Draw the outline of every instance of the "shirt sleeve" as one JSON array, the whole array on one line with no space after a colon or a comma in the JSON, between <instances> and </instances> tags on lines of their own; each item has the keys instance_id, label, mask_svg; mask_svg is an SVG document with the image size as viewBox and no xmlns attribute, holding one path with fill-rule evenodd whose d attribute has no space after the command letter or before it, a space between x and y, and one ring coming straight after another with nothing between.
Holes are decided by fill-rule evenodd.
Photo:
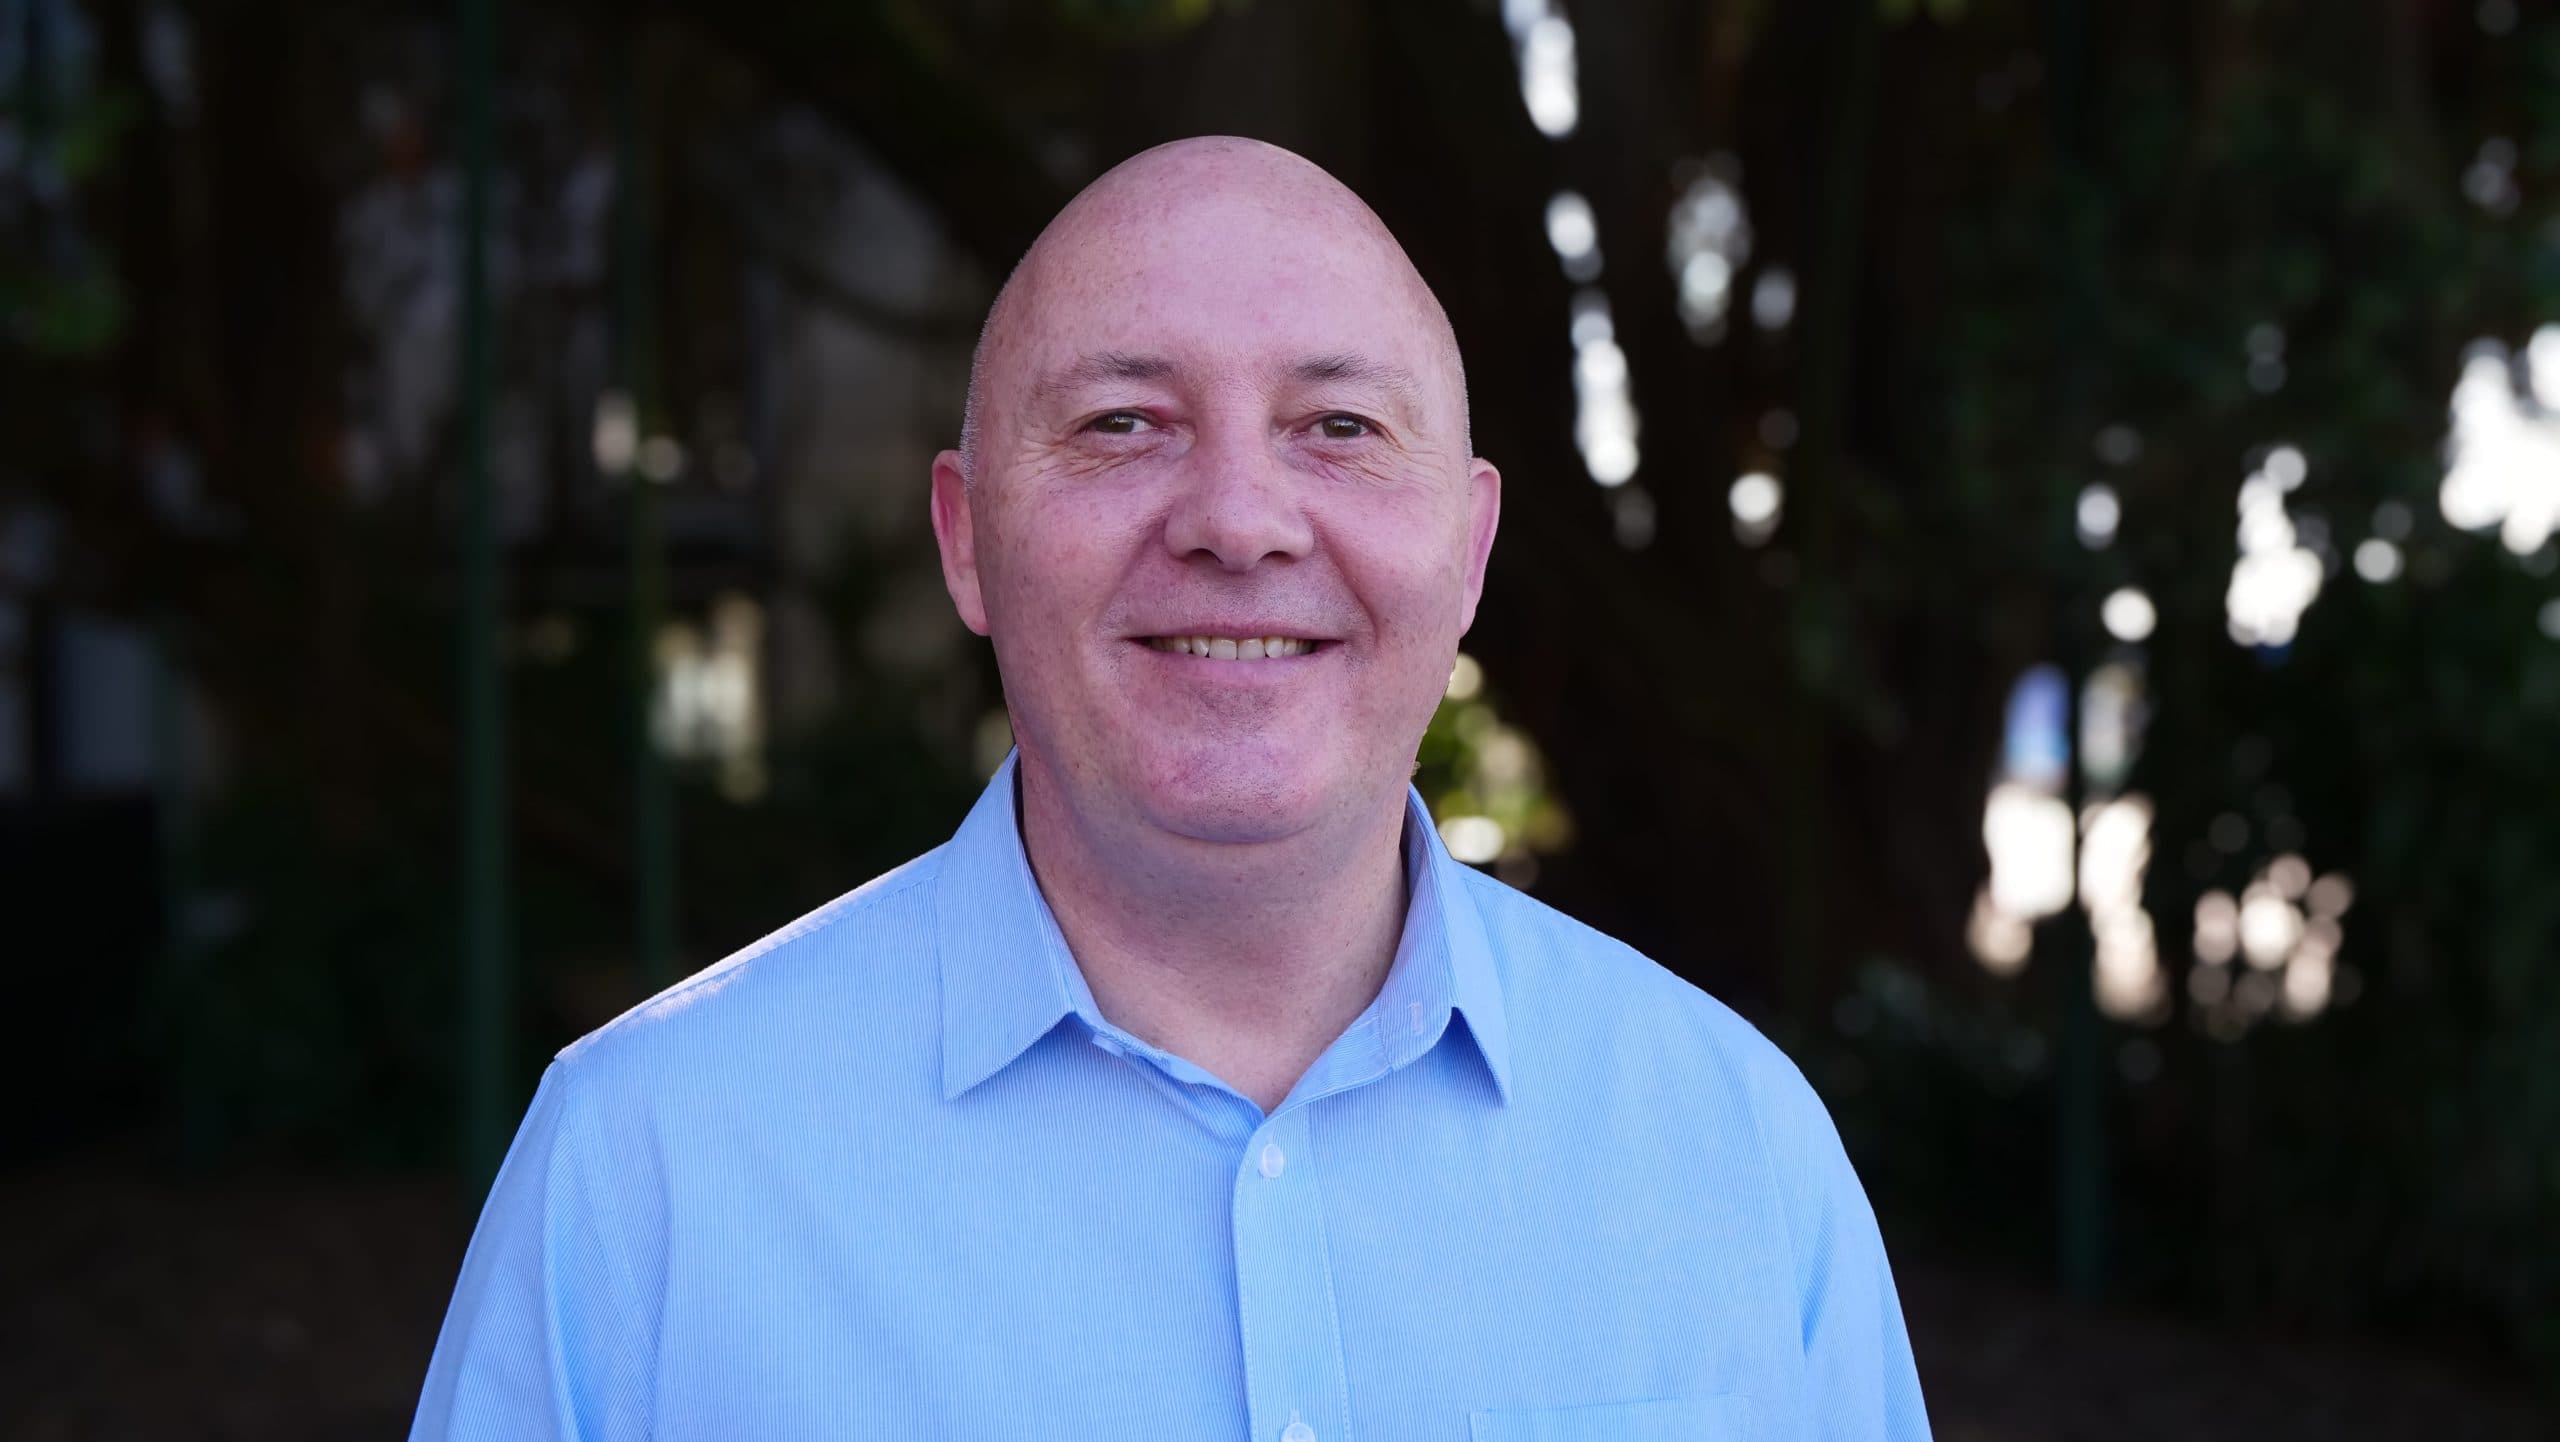
<instances>
[{"instance_id":1,"label":"shirt sleeve","mask_svg":"<svg viewBox=\"0 0 2560 1442\"><path fill-rule=\"evenodd\" d=\"M1804 1366L1805 1436L1866 1442L1928 1442L1930 1431L1906 1327L1874 1213L1825 1108L1811 1088L1790 1066L1777 1113L1784 1134L1768 1139L1787 1190L1790 1237L1795 1253Z\"/></svg>"},{"instance_id":2,"label":"shirt sleeve","mask_svg":"<svg viewBox=\"0 0 2560 1442\"><path fill-rule=\"evenodd\" d=\"M484 1205L432 1357L410 1434L411 1442L476 1442L480 1438L601 1442L650 1436L656 1301L644 1288L638 1258L653 1251L631 1221L642 1192L653 1192L646 1170L618 1167L566 1061L555 1061L546 1072Z\"/></svg>"}]
</instances>

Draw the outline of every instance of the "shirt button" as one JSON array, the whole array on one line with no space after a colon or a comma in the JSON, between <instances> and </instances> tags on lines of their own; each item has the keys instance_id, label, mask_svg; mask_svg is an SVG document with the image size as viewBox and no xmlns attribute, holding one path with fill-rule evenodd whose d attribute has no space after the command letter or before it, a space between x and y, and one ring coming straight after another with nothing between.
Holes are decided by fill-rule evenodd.
<instances>
[{"instance_id":1,"label":"shirt button","mask_svg":"<svg viewBox=\"0 0 2560 1442\"><path fill-rule=\"evenodd\" d=\"M1281 1175L1285 1162L1284 1154L1276 1143L1266 1143L1259 1156L1259 1172L1267 1179L1276 1179ZM1288 1442L1309 1442L1313 1435L1311 1431L1305 1431L1302 1424L1292 1424L1303 1432L1303 1436L1284 1433Z\"/></svg>"},{"instance_id":2,"label":"shirt button","mask_svg":"<svg viewBox=\"0 0 2560 1442\"><path fill-rule=\"evenodd\" d=\"M1280 1432L1280 1442L1315 1442L1316 1436L1314 1430L1302 1421L1294 1421Z\"/></svg>"}]
</instances>

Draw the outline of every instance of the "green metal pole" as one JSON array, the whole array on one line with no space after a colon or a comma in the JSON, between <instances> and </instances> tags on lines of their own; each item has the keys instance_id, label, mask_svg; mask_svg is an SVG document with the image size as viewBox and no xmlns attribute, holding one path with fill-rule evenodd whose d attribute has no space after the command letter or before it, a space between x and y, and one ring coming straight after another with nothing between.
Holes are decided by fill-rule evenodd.
<instances>
[{"instance_id":1,"label":"green metal pole","mask_svg":"<svg viewBox=\"0 0 2560 1442\"><path fill-rule=\"evenodd\" d=\"M176 613L164 606L153 616L153 742L163 930L161 998L173 1010L163 1016L173 1032L177 1142L180 1155L190 1166L208 1163L218 1149L220 1125L212 1089L204 1079L199 1031L188 1020L202 984L190 915L196 888L192 791L181 626Z\"/></svg>"},{"instance_id":2,"label":"green metal pole","mask_svg":"<svg viewBox=\"0 0 2560 1442\"><path fill-rule=\"evenodd\" d=\"M461 513L460 719L461 783L461 922L466 1010L465 1167L475 1197L495 1179L507 1143L513 1039L504 675L500 632L503 610L492 441L494 350L488 255L494 145L495 0L459 0L457 52L459 138L464 175L462 338L463 491Z\"/></svg>"},{"instance_id":3,"label":"green metal pole","mask_svg":"<svg viewBox=\"0 0 2560 1442\"><path fill-rule=\"evenodd\" d=\"M618 477L628 495L629 722L631 757L636 967L642 992L655 993L673 980L676 939L676 865L672 787L649 723L657 679L655 652L666 609L665 543L657 482L636 472L627 453L621 457ZM617 143L614 385L631 410L635 440L661 423L654 382L648 192L640 123L638 42L626 30L620 42L615 84Z\"/></svg>"}]
</instances>

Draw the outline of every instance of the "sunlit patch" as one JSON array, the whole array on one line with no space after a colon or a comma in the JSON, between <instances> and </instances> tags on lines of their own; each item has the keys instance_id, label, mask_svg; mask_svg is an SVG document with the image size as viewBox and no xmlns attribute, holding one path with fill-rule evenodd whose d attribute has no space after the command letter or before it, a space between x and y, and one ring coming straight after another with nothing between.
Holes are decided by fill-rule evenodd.
<instances>
[{"instance_id":1,"label":"sunlit patch","mask_svg":"<svg viewBox=\"0 0 2560 1442\"><path fill-rule=\"evenodd\" d=\"M1459 702L1471 701L1480 693L1483 683L1483 673L1480 664L1473 658L1461 652L1455 658L1445 693L1447 700Z\"/></svg>"},{"instance_id":2,"label":"sunlit patch","mask_svg":"<svg viewBox=\"0 0 2560 1442\"><path fill-rule=\"evenodd\" d=\"M1967 922L1966 939L1969 950L1986 969L1997 975L2013 975L2023 967L2032 950L2032 928L2027 920L2004 911L1995 903L1987 887L1978 893Z\"/></svg>"},{"instance_id":3,"label":"sunlit patch","mask_svg":"<svg viewBox=\"0 0 2560 1442\"><path fill-rule=\"evenodd\" d=\"M1736 537L1746 546L1762 545L1774 535L1783 518L1784 487L1775 477L1763 472L1750 472L1738 477L1729 489L1728 500Z\"/></svg>"},{"instance_id":4,"label":"sunlit patch","mask_svg":"<svg viewBox=\"0 0 2560 1442\"><path fill-rule=\"evenodd\" d=\"M1548 137L1560 139L1573 133L1579 113L1575 36L1571 25L1550 0L1503 0L1503 24L1513 40L1524 104L1535 127Z\"/></svg>"},{"instance_id":5,"label":"sunlit patch","mask_svg":"<svg viewBox=\"0 0 2560 1442\"><path fill-rule=\"evenodd\" d=\"M2343 920L2354 899L2353 887L2343 874L2317 874L2302 854L2288 851L2265 862L2237 897L2221 889L2206 892L2197 902L2192 947L2198 964L2189 972L2187 989L2201 1027L2219 1039L2236 1040L2269 1014L2290 1022L2304 1022L2353 997L2357 978L2338 961L2344 939Z\"/></svg>"},{"instance_id":6,"label":"sunlit patch","mask_svg":"<svg viewBox=\"0 0 2560 1442\"><path fill-rule=\"evenodd\" d=\"M2014 781L1995 785L1986 804L1982 834L1991 859L1990 899L1999 912L2028 921L2059 912L2072 900L2073 819L2070 810L2059 798Z\"/></svg>"},{"instance_id":7,"label":"sunlit patch","mask_svg":"<svg viewBox=\"0 0 2560 1442\"><path fill-rule=\"evenodd\" d=\"M1579 284L1586 284L1598 278L1602 268L1596 219L1588 201L1577 192L1563 191L1550 198L1546 213L1546 230L1550 245L1555 251L1568 278Z\"/></svg>"},{"instance_id":8,"label":"sunlit patch","mask_svg":"<svg viewBox=\"0 0 2560 1442\"><path fill-rule=\"evenodd\" d=\"M2104 549L2114 541L2121 518L2121 506L2115 490L2104 483L2093 483L2083 489L2075 508L2076 531L2083 545L2092 550Z\"/></svg>"},{"instance_id":9,"label":"sunlit patch","mask_svg":"<svg viewBox=\"0 0 2560 1442\"><path fill-rule=\"evenodd\" d=\"M1453 858L1471 865L1489 866L1503 880L1524 888L1535 882L1539 857L1562 849L1571 835L1565 811L1546 786L1544 761L1528 735L1503 721L1488 694L1484 670L1474 657L1458 655L1443 699L1421 741L1415 783L1428 799L1443 843Z\"/></svg>"},{"instance_id":10,"label":"sunlit patch","mask_svg":"<svg viewBox=\"0 0 2560 1442\"><path fill-rule=\"evenodd\" d=\"M2059 795L2069 762L2067 681L2058 667L2038 666L2023 674L2012 689L2007 708L2001 767L1984 806L1983 837L1991 865L1968 926L1968 942L1984 967L2002 974L2013 972L2026 961L2033 921L2066 908L2073 895L2074 817Z\"/></svg>"},{"instance_id":11,"label":"sunlit patch","mask_svg":"<svg viewBox=\"0 0 2560 1442\"><path fill-rule=\"evenodd\" d=\"M2211 889L2198 898L2195 908L2192 948L2198 961L2209 967L2227 965L2239 952L2239 904L2229 892Z\"/></svg>"},{"instance_id":12,"label":"sunlit patch","mask_svg":"<svg viewBox=\"0 0 2560 1442\"><path fill-rule=\"evenodd\" d=\"M2101 620L2107 632L2117 640L2137 645L2149 638L2156 626L2156 609L2146 593L2136 587L2120 587L2107 596L2101 606Z\"/></svg>"},{"instance_id":13,"label":"sunlit patch","mask_svg":"<svg viewBox=\"0 0 2560 1442\"><path fill-rule=\"evenodd\" d=\"M1638 419L1631 397L1626 356L1618 345L1606 295L1595 289L1586 289L1575 296L1571 332L1575 353L1573 377L1576 400L1575 440L1593 481L1606 488L1624 484L1637 470L1639 455L1637 447Z\"/></svg>"},{"instance_id":14,"label":"sunlit patch","mask_svg":"<svg viewBox=\"0 0 2560 1442\"><path fill-rule=\"evenodd\" d=\"M2297 634L2301 617L2320 592L2326 570L2317 552L2302 544L2285 498L2302 484L2309 470L2303 454L2291 445L2278 445L2270 451L2261 466L2244 480L2239 493L2238 554L2226 594L2227 626L2232 639L2242 645L2276 647L2288 645Z\"/></svg>"},{"instance_id":15,"label":"sunlit patch","mask_svg":"<svg viewBox=\"0 0 2560 1442\"><path fill-rule=\"evenodd\" d=\"M2016 974L2030 957L2034 923L2079 902L2092 932L2091 982L2096 1005L2114 1019L2156 1026L2170 1014L2154 921L2141 902L2152 846L2153 806L2139 793L2111 794L2131 768L2144 722L2141 671L2135 653L2127 652L2093 672L2082 692L2081 767L2096 797L2076 818L2061 794L2071 766L2068 679L2057 666L2032 667L2013 688L2007 710L2001 769L1985 803L1983 837L1991 868L1965 925L1968 948L1984 968L2000 975Z\"/></svg>"},{"instance_id":16,"label":"sunlit patch","mask_svg":"<svg viewBox=\"0 0 2560 1442\"><path fill-rule=\"evenodd\" d=\"M2079 873L2080 894L2095 944L2092 976L2095 999L2102 1012L2118 1020L2156 1022L2166 1018L2167 997L2152 920L2140 902L2151 849L2152 808L2147 798L2130 793L2089 806L2083 816Z\"/></svg>"},{"instance_id":17,"label":"sunlit patch","mask_svg":"<svg viewBox=\"0 0 2560 1442\"><path fill-rule=\"evenodd\" d=\"M2357 546L2353 556L2353 566L2359 576L2370 583L2383 584L2395 580L2402 572L2404 564L2400 549L2391 541L2377 536L2366 539Z\"/></svg>"},{"instance_id":18,"label":"sunlit patch","mask_svg":"<svg viewBox=\"0 0 2560 1442\"><path fill-rule=\"evenodd\" d=\"M1739 164L1731 155L1719 154L1703 162L1686 161L1673 175L1682 188L1668 215L1666 259L1676 284L1678 315L1692 339L1705 346L1723 339L1734 277L1751 256L1752 232L1738 184Z\"/></svg>"},{"instance_id":19,"label":"sunlit patch","mask_svg":"<svg viewBox=\"0 0 2560 1442\"><path fill-rule=\"evenodd\" d=\"M1489 864L1503 852L1506 835L1499 821L1480 815L1458 815L1444 819L1439 825L1443 841L1453 859L1472 865Z\"/></svg>"},{"instance_id":20,"label":"sunlit patch","mask_svg":"<svg viewBox=\"0 0 2560 1442\"><path fill-rule=\"evenodd\" d=\"M624 476L633 468L640 444L637 409L630 393L617 389L607 389L599 395L592 424L591 448L597 471L606 477L617 478Z\"/></svg>"},{"instance_id":21,"label":"sunlit patch","mask_svg":"<svg viewBox=\"0 0 2560 1442\"><path fill-rule=\"evenodd\" d=\"M714 605L707 629L681 622L666 625L656 641L657 680L651 711L651 732L660 749L671 757L714 762L719 788L733 800L746 801L762 796L767 781L763 758L763 721L759 675L764 617L760 604L745 595L723 595Z\"/></svg>"},{"instance_id":22,"label":"sunlit patch","mask_svg":"<svg viewBox=\"0 0 2560 1442\"><path fill-rule=\"evenodd\" d=\"M2503 546L2520 557L2538 551L2560 528L2560 325L2545 325L2532 336L2520 358L2492 339L2473 344L2451 396L2447 470L2437 496L2444 519L2455 527L2476 532L2496 527Z\"/></svg>"}]
</instances>

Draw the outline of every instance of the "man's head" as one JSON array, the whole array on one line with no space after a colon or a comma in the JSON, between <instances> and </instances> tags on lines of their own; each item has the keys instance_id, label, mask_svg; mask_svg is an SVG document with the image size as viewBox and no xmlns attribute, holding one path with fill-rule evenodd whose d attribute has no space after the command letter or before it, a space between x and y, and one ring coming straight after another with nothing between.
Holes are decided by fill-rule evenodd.
<instances>
[{"instance_id":1,"label":"man's head","mask_svg":"<svg viewBox=\"0 0 2560 1442\"><path fill-rule=\"evenodd\" d=\"M1385 226L1350 192L1308 161L1258 142L1212 137L1162 146L1122 163L1073 200L1032 246L993 307L974 363L963 447L936 458L932 510L948 585L965 623L993 640L1023 758L1078 816L1106 831L1134 823L1213 843L1279 840L1394 802L1478 600L1499 506L1495 469L1469 455L1463 371L1446 317Z\"/></svg>"}]
</instances>

